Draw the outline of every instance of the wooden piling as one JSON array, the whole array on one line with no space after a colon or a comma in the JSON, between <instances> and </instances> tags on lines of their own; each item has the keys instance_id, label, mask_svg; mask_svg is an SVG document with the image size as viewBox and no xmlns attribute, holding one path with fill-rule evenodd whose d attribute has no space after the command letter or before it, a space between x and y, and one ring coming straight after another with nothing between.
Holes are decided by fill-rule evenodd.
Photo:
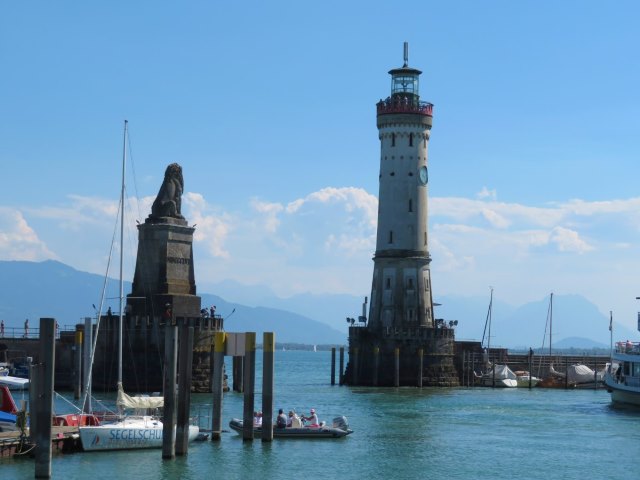
<instances>
[{"instance_id":1,"label":"wooden piling","mask_svg":"<svg viewBox=\"0 0 640 480\"><path fill-rule=\"evenodd\" d=\"M354 385L358 385L358 347L354 347L352 351L353 353L353 361L352 380L352 384Z\"/></svg>"},{"instance_id":2,"label":"wooden piling","mask_svg":"<svg viewBox=\"0 0 640 480\"><path fill-rule=\"evenodd\" d=\"M73 349L74 355L74 369L73 373L74 395L74 399L76 400L80 399L82 390L82 345L83 339L82 330L76 329Z\"/></svg>"},{"instance_id":3,"label":"wooden piling","mask_svg":"<svg viewBox=\"0 0 640 480\"><path fill-rule=\"evenodd\" d=\"M400 349L396 346L394 353L395 360L394 377L394 385L395 387L399 387L400 383Z\"/></svg>"},{"instance_id":4,"label":"wooden piling","mask_svg":"<svg viewBox=\"0 0 640 480\"><path fill-rule=\"evenodd\" d=\"M532 385L532 379L533 375L532 371L533 365L533 352L530 348L529 357L529 363L528 367L529 371L529 383L528 387L531 391Z\"/></svg>"},{"instance_id":5,"label":"wooden piling","mask_svg":"<svg viewBox=\"0 0 640 480\"><path fill-rule=\"evenodd\" d=\"M221 439L222 425L223 388L223 373L226 333L219 331L214 334L213 372L212 387L213 398L212 403L212 426L211 441L218 441Z\"/></svg>"},{"instance_id":6,"label":"wooden piling","mask_svg":"<svg viewBox=\"0 0 640 480\"><path fill-rule=\"evenodd\" d=\"M243 426L243 441L252 441L254 437L253 426L254 398L255 384L256 332L246 332L245 337L244 375L243 381L244 391Z\"/></svg>"},{"instance_id":7,"label":"wooden piling","mask_svg":"<svg viewBox=\"0 0 640 480\"><path fill-rule=\"evenodd\" d=\"M275 336L273 332L263 332L263 372L262 395L262 411L263 413L261 438L263 442L271 442L273 439L273 409L274 371Z\"/></svg>"},{"instance_id":8,"label":"wooden piling","mask_svg":"<svg viewBox=\"0 0 640 480\"><path fill-rule=\"evenodd\" d=\"M380 350L378 346L375 346L373 350L373 375L372 382L373 386L377 386L378 385L379 373L379 350Z\"/></svg>"},{"instance_id":9,"label":"wooden piling","mask_svg":"<svg viewBox=\"0 0 640 480\"><path fill-rule=\"evenodd\" d=\"M55 362L55 318L40 318L40 361L42 368L37 387L37 401L35 407L35 416L37 420L37 430L35 434L35 478L51 478L51 464L52 446L51 435L52 429L53 397Z\"/></svg>"},{"instance_id":10,"label":"wooden piling","mask_svg":"<svg viewBox=\"0 0 640 480\"><path fill-rule=\"evenodd\" d=\"M568 389L568 357L565 357L565 389Z\"/></svg>"},{"instance_id":11,"label":"wooden piling","mask_svg":"<svg viewBox=\"0 0 640 480\"><path fill-rule=\"evenodd\" d=\"M331 385L334 386L335 384L335 378L336 358L336 348L332 346L331 353Z\"/></svg>"},{"instance_id":12,"label":"wooden piling","mask_svg":"<svg viewBox=\"0 0 640 480\"><path fill-rule=\"evenodd\" d=\"M176 381L177 359L177 340L178 342L177 327L175 324L166 324L165 329L164 375L164 398L163 431L163 436L162 459L173 459L175 456L176 413Z\"/></svg>"},{"instance_id":13,"label":"wooden piling","mask_svg":"<svg viewBox=\"0 0 640 480\"><path fill-rule=\"evenodd\" d=\"M194 332L193 321L190 319L184 319L179 328L180 341L179 342L179 360L178 364L179 372L179 376L177 408L176 443L175 454L179 456L187 455L188 451L189 437L190 413L190 401L192 377L193 354Z\"/></svg>"},{"instance_id":14,"label":"wooden piling","mask_svg":"<svg viewBox=\"0 0 640 480\"><path fill-rule=\"evenodd\" d=\"M423 368L424 354L424 350L425 349L421 348L419 349L418 350L418 371L417 386L420 388L424 387L423 386Z\"/></svg>"},{"instance_id":15,"label":"wooden piling","mask_svg":"<svg viewBox=\"0 0 640 480\"><path fill-rule=\"evenodd\" d=\"M339 384L341 387L344 383L344 347L340 347L339 352L339 380Z\"/></svg>"},{"instance_id":16,"label":"wooden piling","mask_svg":"<svg viewBox=\"0 0 640 480\"><path fill-rule=\"evenodd\" d=\"M232 359L233 391L241 393L244 391L243 382L244 373L243 372L243 367L244 357L234 356Z\"/></svg>"}]
</instances>

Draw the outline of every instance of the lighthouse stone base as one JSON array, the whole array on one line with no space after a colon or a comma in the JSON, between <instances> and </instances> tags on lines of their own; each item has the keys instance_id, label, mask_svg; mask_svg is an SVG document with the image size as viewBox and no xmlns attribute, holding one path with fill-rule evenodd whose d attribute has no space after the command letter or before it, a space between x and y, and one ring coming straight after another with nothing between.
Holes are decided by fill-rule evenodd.
<instances>
[{"instance_id":1,"label":"lighthouse stone base","mask_svg":"<svg viewBox=\"0 0 640 480\"><path fill-rule=\"evenodd\" d=\"M344 382L350 385L371 386L425 386L448 387L459 386L459 377L454 364L454 350L455 336L454 329L422 327L399 329L390 328L374 329L353 326L349 330L349 361L344 376Z\"/></svg>"}]
</instances>

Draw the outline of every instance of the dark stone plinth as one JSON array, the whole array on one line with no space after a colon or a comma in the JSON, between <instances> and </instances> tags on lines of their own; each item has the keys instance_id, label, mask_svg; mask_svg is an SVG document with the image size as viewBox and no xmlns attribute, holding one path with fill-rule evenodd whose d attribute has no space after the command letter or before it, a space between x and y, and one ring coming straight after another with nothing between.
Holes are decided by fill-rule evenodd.
<instances>
[{"instance_id":1,"label":"dark stone plinth","mask_svg":"<svg viewBox=\"0 0 640 480\"><path fill-rule=\"evenodd\" d=\"M344 377L345 383L352 385L371 386L395 386L395 349L399 348L399 386L417 386L419 373L419 350L423 350L422 365L422 386L450 387L459 385L459 378L454 362L454 347L455 337L453 329L443 328L420 327L400 329L389 328L373 329L366 327L349 327L349 360ZM374 378L377 364L377 379Z\"/></svg>"},{"instance_id":2,"label":"dark stone plinth","mask_svg":"<svg viewBox=\"0 0 640 480\"><path fill-rule=\"evenodd\" d=\"M151 222L147 218L147 223L138 225L139 241L135 274L131 294L128 298L128 313L133 316L157 318L163 314L166 303L173 303L162 296L181 297L180 303L186 309L181 312L175 311L176 305L174 307L174 315L199 317L200 300L188 300L186 296L196 296L196 289L193 260L193 238L194 228L188 226L185 220L168 217L162 217Z\"/></svg>"}]
</instances>

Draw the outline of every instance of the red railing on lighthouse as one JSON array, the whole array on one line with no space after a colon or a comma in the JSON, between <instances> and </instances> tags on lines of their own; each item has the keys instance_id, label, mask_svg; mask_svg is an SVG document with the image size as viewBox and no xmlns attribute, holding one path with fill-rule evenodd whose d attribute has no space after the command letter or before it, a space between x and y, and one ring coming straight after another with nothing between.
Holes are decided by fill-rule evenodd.
<instances>
[{"instance_id":1,"label":"red railing on lighthouse","mask_svg":"<svg viewBox=\"0 0 640 480\"><path fill-rule=\"evenodd\" d=\"M432 116L433 108L433 104L426 102L420 102L412 101L406 97L390 97L385 100L380 100L376 105L378 115L401 113L405 113L418 114L428 116Z\"/></svg>"}]
</instances>

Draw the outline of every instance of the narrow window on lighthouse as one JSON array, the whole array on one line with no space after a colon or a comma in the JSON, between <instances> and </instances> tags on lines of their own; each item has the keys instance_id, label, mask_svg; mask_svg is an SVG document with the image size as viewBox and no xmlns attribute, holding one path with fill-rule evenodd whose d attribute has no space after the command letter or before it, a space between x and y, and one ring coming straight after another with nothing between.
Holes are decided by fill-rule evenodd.
<instances>
[{"instance_id":1,"label":"narrow window on lighthouse","mask_svg":"<svg viewBox=\"0 0 640 480\"><path fill-rule=\"evenodd\" d=\"M424 244L426 247L427 243L427 234L428 233L424 232Z\"/></svg>"},{"instance_id":2,"label":"narrow window on lighthouse","mask_svg":"<svg viewBox=\"0 0 640 480\"><path fill-rule=\"evenodd\" d=\"M409 199L409 207L408 211L411 212L413 212L412 205L412 199Z\"/></svg>"},{"instance_id":3,"label":"narrow window on lighthouse","mask_svg":"<svg viewBox=\"0 0 640 480\"><path fill-rule=\"evenodd\" d=\"M392 146L395 147L395 133L392 133L391 139L392 141Z\"/></svg>"},{"instance_id":4,"label":"narrow window on lighthouse","mask_svg":"<svg viewBox=\"0 0 640 480\"><path fill-rule=\"evenodd\" d=\"M390 244L393 243L393 231L390 231L389 234L389 242Z\"/></svg>"},{"instance_id":5,"label":"narrow window on lighthouse","mask_svg":"<svg viewBox=\"0 0 640 480\"><path fill-rule=\"evenodd\" d=\"M386 281L386 289L391 289L391 282L390 278L387 278Z\"/></svg>"},{"instance_id":6,"label":"narrow window on lighthouse","mask_svg":"<svg viewBox=\"0 0 640 480\"><path fill-rule=\"evenodd\" d=\"M409 138L409 146L413 146L413 135L414 134L410 133Z\"/></svg>"}]
</instances>

